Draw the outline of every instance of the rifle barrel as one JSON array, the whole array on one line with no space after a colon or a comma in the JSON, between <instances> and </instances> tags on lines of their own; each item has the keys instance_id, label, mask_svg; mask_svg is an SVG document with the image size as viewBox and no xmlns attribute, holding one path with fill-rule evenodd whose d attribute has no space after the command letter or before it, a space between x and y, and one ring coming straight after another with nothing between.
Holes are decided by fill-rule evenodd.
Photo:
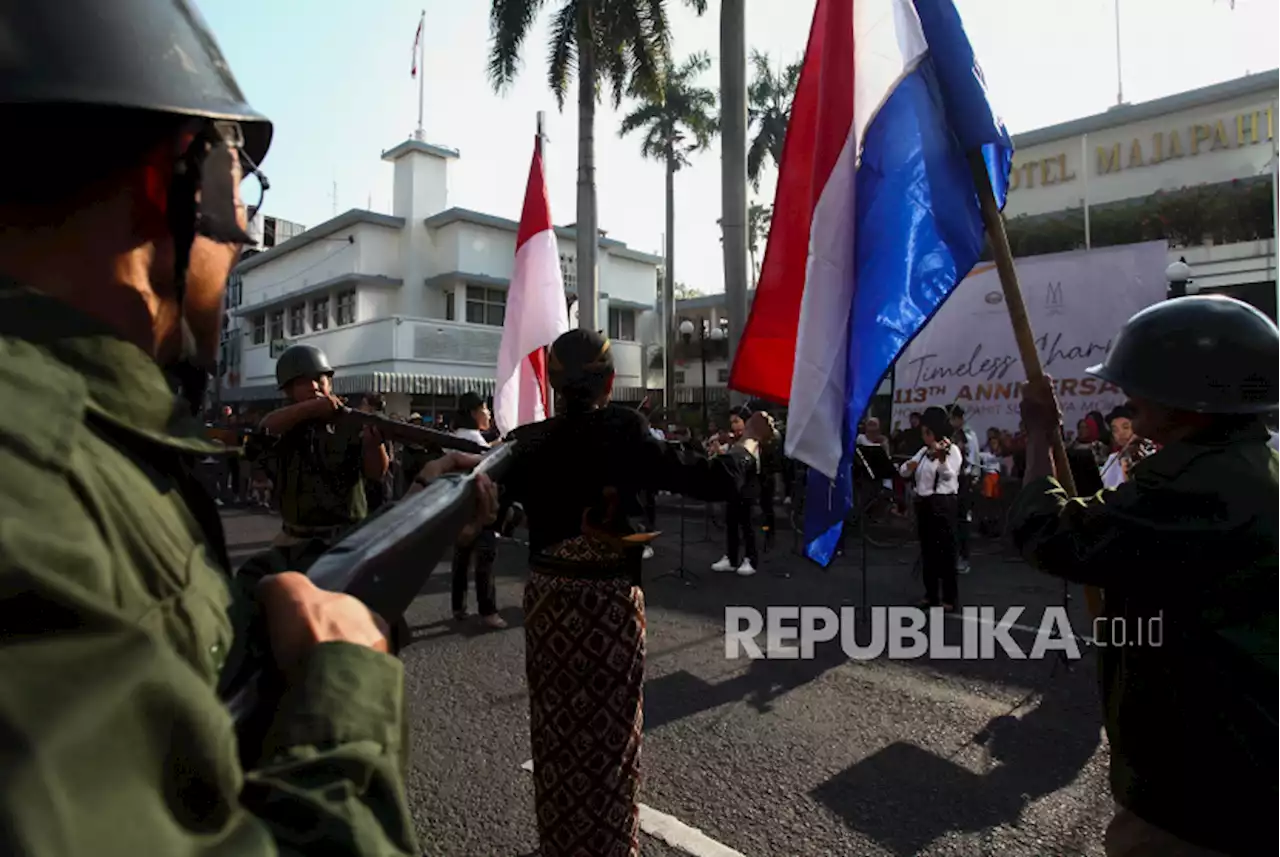
<instances>
[{"instance_id":1,"label":"rifle barrel","mask_svg":"<svg viewBox=\"0 0 1280 857\"><path fill-rule=\"evenodd\" d=\"M350 419L375 428L387 439L434 449L453 450L476 454L486 453L486 447L472 441L441 431L398 421L379 413L365 412L350 408L344 408L340 413L342 419Z\"/></svg>"}]
</instances>

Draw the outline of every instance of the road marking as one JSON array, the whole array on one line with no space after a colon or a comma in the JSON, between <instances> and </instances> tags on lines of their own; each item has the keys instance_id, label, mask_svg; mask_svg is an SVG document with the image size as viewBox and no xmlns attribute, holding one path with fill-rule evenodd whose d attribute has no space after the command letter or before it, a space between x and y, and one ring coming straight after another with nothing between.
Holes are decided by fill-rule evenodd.
<instances>
[{"instance_id":1,"label":"road marking","mask_svg":"<svg viewBox=\"0 0 1280 857\"><path fill-rule=\"evenodd\" d=\"M685 824L674 817L656 810L644 804L639 804L639 825L642 831L694 857L746 857L741 853L720 843L700 831ZM528 760L520 766L522 770L533 772L533 760Z\"/></svg>"},{"instance_id":2,"label":"road marking","mask_svg":"<svg viewBox=\"0 0 1280 857\"><path fill-rule=\"evenodd\" d=\"M947 618L993 627L997 627L1000 623L972 613L945 613ZM1043 636L1052 637L1047 630L1018 623L1009 623L1004 626L1011 630L1015 630L1032 634L1038 637ZM1077 642L1087 645L1093 645L1093 638L1074 634L1071 635Z\"/></svg>"}]
</instances>

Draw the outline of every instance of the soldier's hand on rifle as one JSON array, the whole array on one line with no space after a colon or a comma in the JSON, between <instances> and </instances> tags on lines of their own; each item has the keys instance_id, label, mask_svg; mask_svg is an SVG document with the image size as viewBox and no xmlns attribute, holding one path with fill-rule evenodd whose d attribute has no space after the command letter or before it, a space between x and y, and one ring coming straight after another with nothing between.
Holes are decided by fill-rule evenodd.
<instances>
[{"instance_id":1,"label":"soldier's hand on rifle","mask_svg":"<svg viewBox=\"0 0 1280 857\"><path fill-rule=\"evenodd\" d=\"M316 399L312 402L308 403L313 410L313 415L315 418L322 419L332 418L336 413L344 407L343 401L333 394L323 395L317 393Z\"/></svg>"},{"instance_id":2,"label":"soldier's hand on rifle","mask_svg":"<svg viewBox=\"0 0 1280 857\"><path fill-rule=\"evenodd\" d=\"M264 612L273 653L280 670L286 673L301 660L312 647L326 642L344 642L368 647L380 652L388 652L388 630L382 619L371 612L363 603L348 595L320 590L305 575L295 572L288 572L264 578L257 588L257 596Z\"/></svg>"}]
</instances>

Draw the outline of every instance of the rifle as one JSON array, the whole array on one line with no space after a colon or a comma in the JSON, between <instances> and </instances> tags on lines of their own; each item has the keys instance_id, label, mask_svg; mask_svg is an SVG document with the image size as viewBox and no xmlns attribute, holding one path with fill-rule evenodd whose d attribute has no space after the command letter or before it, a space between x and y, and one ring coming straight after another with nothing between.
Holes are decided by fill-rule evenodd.
<instances>
[{"instance_id":1,"label":"rifle","mask_svg":"<svg viewBox=\"0 0 1280 857\"><path fill-rule=\"evenodd\" d=\"M374 427L385 439L411 445L421 446L431 449L455 450L469 453L482 454L486 452L487 448L467 439L457 437L449 433L395 420L381 413L365 412L343 406L337 413L337 419L357 422Z\"/></svg>"},{"instance_id":2,"label":"rifle","mask_svg":"<svg viewBox=\"0 0 1280 857\"><path fill-rule=\"evenodd\" d=\"M329 549L305 573L318 588L353 595L393 627L402 621L405 612L421 591L428 577L471 519L476 499L476 478L481 473L497 483L508 472L515 454L514 441L490 450L471 473L445 475L419 492L388 507ZM260 716L268 719L274 706L263 700L270 691L270 673L274 670L269 649L261 644L250 653L238 674L227 685L224 695L239 732L250 740L242 740L242 747L250 752L253 738L262 736L265 723L253 721ZM444 433L421 429L436 436ZM456 442L471 443L445 435ZM258 637L266 639L260 627Z\"/></svg>"}]
</instances>

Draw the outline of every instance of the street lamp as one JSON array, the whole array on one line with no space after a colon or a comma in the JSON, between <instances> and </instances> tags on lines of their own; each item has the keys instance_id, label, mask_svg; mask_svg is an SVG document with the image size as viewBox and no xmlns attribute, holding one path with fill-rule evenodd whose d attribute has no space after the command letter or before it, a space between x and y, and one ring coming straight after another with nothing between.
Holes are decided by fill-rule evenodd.
<instances>
[{"instance_id":1,"label":"street lamp","mask_svg":"<svg viewBox=\"0 0 1280 857\"><path fill-rule=\"evenodd\" d=\"M1169 284L1167 298L1171 299L1186 296L1188 283L1191 279L1191 267L1186 263L1185 256L1167 267L1165 275Z\"/></svg>"},{"instance_id":2,"label":"street lamp","mask_svg":"<svg viewBox=\"0 0 1280 857\"><path fill-rule=\"evenodd\" d=\"M709 420L707 386L707 366L708 354L707 345L708 341L717 342L724 340L726 333L719 325L711 325L705 320L700 320L697 325L689 319L684 319L679 326L679 332L686 346L690 346L695 330L698 334L701 369L701 396L703 423L703 431L707 430L709 426Z\"/></svg>"}]
</instances>

